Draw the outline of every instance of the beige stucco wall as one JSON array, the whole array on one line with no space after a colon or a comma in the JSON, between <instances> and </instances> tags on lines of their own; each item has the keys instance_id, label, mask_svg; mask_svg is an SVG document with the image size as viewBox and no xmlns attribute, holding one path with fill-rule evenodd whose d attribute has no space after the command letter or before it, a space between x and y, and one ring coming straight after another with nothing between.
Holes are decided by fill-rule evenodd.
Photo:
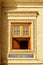
<instances>
[{"instance_id":1,"label":"beige stucco wall","mask_svg":"<svg viewBox=\"0 0 43 65\"><path fill-rule=\"evenodd\" d=\"M8 11L15 11L13 10L17 11L15 10L22 11L38 11L39 15L38 15L37 19L36 23L37 21L37 32L36 30L37 36L37 44L36 42L37 46L37 59L42 62L43 60L43 8L36 8L38 7L34 8L35 7L31 8L22 8L18 9L20 8L5 10ZM9 24L7 23L9 23L7 15L8 14L4 12L4 8L2 11L2 60L3 58L2 62L6 62L8 50L8 45L9 47L8 42L9 42L8 39L9 27L8 28ZM40 63L39 65L41 65ZM29 60L28 59L28 61L29 61ZM11 61L10 60L10 62L11 62ZM25 62L24 61L24 63L25 63ZM15 65L16 65L16 64L15 63ZM24 65L24 64L23 63L23 65ZM42 63L42 65L43 65L43 64Z\"/></svg>"},{"instance_id":2,"label":"beige stucco wall","mask_svg":"<svg viewBox=\"0 0 43 65\"><path fill-rule=\"evenodd\" d=\"M43 60L43 8L39 10L39 15L37 21L37 53L38 59Z\"/></svg>"}]
</instances>

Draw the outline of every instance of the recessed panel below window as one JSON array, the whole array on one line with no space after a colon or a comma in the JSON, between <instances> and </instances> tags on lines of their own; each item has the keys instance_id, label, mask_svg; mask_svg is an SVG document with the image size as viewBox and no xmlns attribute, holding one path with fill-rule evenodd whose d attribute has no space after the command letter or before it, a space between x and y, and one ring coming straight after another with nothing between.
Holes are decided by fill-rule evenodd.
<instances>
[{"instance_id":1,"label":"recessed panel below window","mask_svg":"<svg viewBox=\"0 0 43 65\"><path fill-rule=\"evenodd\" d=\"M31 58L30 59L34 58L34 54L9 54L8 57L11 58L29 58L27 59Z\"/></svg>"}]
</instances>

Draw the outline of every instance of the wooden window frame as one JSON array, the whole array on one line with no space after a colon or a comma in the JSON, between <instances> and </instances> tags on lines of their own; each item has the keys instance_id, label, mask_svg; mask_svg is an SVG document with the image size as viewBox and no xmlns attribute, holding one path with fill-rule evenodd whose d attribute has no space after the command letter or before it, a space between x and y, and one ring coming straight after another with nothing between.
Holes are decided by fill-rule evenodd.
<instances>
[{"instance_id":1,"label":"wooden window frame","mask_svg":"<svg viewBox=\"0 0 43 65\"><path fill-rule=\"evenodd\" d=\"M11 38L30 38L30 44L31 42L31 23L11 23ZM18 36L14 36L14 26L20 26L20 35ZM29 31L28 29L29 33L29 36L24 36L23 33L23 28L22 30L23 26L27 26L28 24L29 28L28 26ZM11 46L11 49L14 50L16 49L12 49L12 47ZM29 43L28 46L29 48ZM12 45L12 42L11 43ZM31 44L30 45L31 47ZM20 49L19 48L19 50L20 50Z\"/></svg>"},{"instance_id":2,"label":"wooden window frame","mask_svg":"<svg viewBox=\"0 0 43 65\"><path fill-rule=\"evenodd\" d=\"M29 37L31 36L31 25L30 27L31 23L13 23L12 22L11 27L13 33L11 33L12 37ZM16 35L14 36L14 26L20 26L20 35ZM28 28L28 32L29 32L28 36L26 35L27 36L23 35L23 26L30 26Z\"/></svg>"}]
</instances>

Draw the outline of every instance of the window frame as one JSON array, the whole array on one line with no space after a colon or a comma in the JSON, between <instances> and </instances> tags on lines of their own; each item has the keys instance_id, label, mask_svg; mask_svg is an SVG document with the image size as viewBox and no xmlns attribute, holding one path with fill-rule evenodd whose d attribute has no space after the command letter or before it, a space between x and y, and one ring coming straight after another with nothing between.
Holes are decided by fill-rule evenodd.
<instances>
[{"instance_id":1,"label":"window frame","mask_svg":"<svg viewBox=\"0 0 43 65\"><path fill-rule=\"evenodd\" d=\"M15 51L15 49L12 49L12 38L30 38L30 43L31 43L31 23L11 23L11 48L10 49ZM20 26L20 36L14 36L14 26ZM26 36L23 35L23 26L27 26L28 24L29 36L28 35ZM22 27L22 31L21 29ZM12 34L12 32L13 32L13 33ZM19 50L20 50L20 49L19 48ZM31 51L31 50L30 49L30 51ZM30 44L30 45L31 45L31 44Z\"/></svg>"},{"instance_id":2,"label":"window frame","mask_svg":"<svg viewBox=\"0 0 43 65\"><path fill-rule=\"evenodd\" d=\"M11 33L12 37L30 37L31 35L31 25L30 27L31 23L13 23L12 22L11 27L13 33ZM14 35L14 26L20 26L20 35ZM26 35L23 35L23 26L28 26L28 33L30 34Z\"/></svg>"}]
</instances>

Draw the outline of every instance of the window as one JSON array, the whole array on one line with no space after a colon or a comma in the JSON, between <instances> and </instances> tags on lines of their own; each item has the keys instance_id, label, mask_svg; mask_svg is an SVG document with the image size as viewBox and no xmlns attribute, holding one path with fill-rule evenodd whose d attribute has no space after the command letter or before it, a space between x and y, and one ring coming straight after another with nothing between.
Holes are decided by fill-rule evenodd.
<instances>
[{"instance_id":1,"label":"window","mask_svg":"<svg viewBox=\"0 0 43 65\"><path fill-rule=\"evenodd\" d=\"M18 24L12 23L11 25L12 29L11 27L11 33L12 37L11 35L12 41L12 49L21 49L19 50L23 49L27 49L31 50L31 40L30 42L31 38L31 30L30 32L31 28L31 23L16 23Z\"/></svg>"},{"instance_id":2,"label":"window","mask_svg":"<svg viewBox=\"0 0 43 65\"><path fill-rule=\"evenodd\" d=\"M24 37L26 34L27 36L29 32L28 31L28 26L23 26L23 33Z\"/></svg>"},{"instance_id":3,"label":"window","mask_svg":"<svg viewBox=\"0 0 43 65\"><path fill-rule=\"evenodd\" d=\"M20 33L20 27L18 26L14 26L14 35L19 35Z\"/></svg>"}]
</instances>

